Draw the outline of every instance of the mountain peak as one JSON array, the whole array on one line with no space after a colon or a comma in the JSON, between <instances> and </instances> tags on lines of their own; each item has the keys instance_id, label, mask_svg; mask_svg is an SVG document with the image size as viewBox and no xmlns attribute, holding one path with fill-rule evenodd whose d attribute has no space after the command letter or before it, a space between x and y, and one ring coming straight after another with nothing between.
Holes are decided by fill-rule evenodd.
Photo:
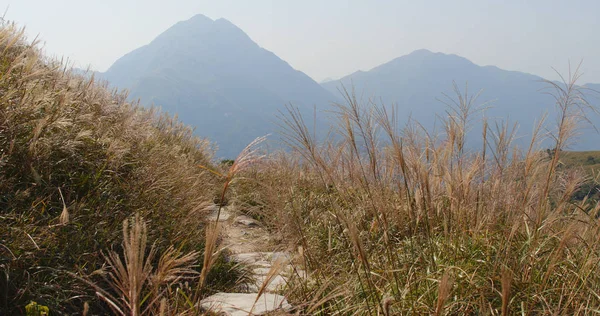
<instances>
[{"instance_id":1,"label":"mountain peak","mask_svg":"<svg viewBox=\"0 0 600 316\"><path fill-rule=\"evenodd\" d=\"M212 19L202 14L197 14L188 19L188 21L198 21L202 20L207 21L213 21Z\"/></svg>"},{"instance_id":2,"label":"mountain peak","mask_svg":"<svg viewBox=\"0 0 600 316\"><path fill-rule=\"evenodd\" d=\"M220 18L214 21L217 22L225 24L229 24L234 25L233 23L228 20L224 18Z\"/></svg>"},{"instance_id":3,"label":"mountain peak","mask_svg":"<svg viewBox=\"0 0 600 316\"><path fill-rule=\"evenodd\" d=\"M225 41L237 42L238 44L243 43L248 46L251 46L252 40L242 30L226 19L222 18L214 20L202 14L197 14L186 20L178 22L162 33L157 36L152 42L159 43L170 51L174 51L175 47L191 50L191 46L197 47L209 45L206 42Z\"/></svg>"},{"instance_id":4,"label":"mountain peak","mask_svg":"<svg viewBox=\"0 0 600 316\"><path fill-rule=\"evenodd\" d=\"M228 20L224 18L219 18L214 20L202 14L196 14L187 20L176 23L179 24L184 24L188 25L192 24L198 26L198 25L202 26L209 25L219 25L238 28L238 27Z\"/></svg>"},{"instance_id":5,"label":"mountain peak","mask_svg":"<svg viewBox=\"0 0 600 316\"><path fill-rule=\"evenodd\" d=\"M436 54L431 51L427 49L419 49L414 51L407 55L420 56L426 56Z\"/></svg>"},{"instance_id":6,"label":"mountain peak","mask_svg":"<svg viewBox=\"0 0 600 316\"><path fill-rule=\"evenodd\" d=\"M507 122L518 122L517 141L521 145L528 146L530 132L536 128L534 122L538 122L545 111L551 116L558 115L554 108L555 100L550 96L539 91L544 85L538 76L520 72L504 70L494 66L480 66L463 57L450 53L449 54L421 49L394 59L365 72L356 72L338 80L321 84L334 94L341 87L351 87L367 100L372 97L386 105L397 105L396 118L420 122L425 128L437 128L439 123L436 114L444 116L448 109L447 104L468 95L467 102L482 110L473 113L471 118L473 122L484 118L490 122L497 119L503 124ZM598 137L586 132L584 137L578 139L577 149L591 149L598 141ZM480 136L470 132L467 138L477 142ZM587 88L600 90L600 85L596 86L588 84ZM470 129L474 131L481 126ZM456 95L457 90L461 96Z\"/></svg>"},{"instance_id":7,"label":"mountain peak","mask_svg":"<svg viewBox=\"0 0 600 316\"><path fill-rule=\"evenodd\" d=\"M221 29L227 29L236 30L241 33L246 34L244 31L230 21L224 18L220 18L216 20L215 19L214 24L215 26Z\"/></svg>"},{"instance_id":8,"label":"mountain peak","mask_svg":"<svg viewBox=\"0 0 600 316\"><path fill-rule=\"evenodd\" d=\"M386 72L391 71L395 71L408 67L413 70L415 67L436 68L440 67L445 68L449 67L456 68L474 66L472 62L465 58L457 55L431 51L426 49L420 49L396 58L386 63L372 69L371 71L382 71Z\"/></svg>"},{"instance_id":9,"label":"mountain peak","mask_svg":"<svg viewBox=\"0 0 600 316\"><path fill-rule=\"evenodd\" d=\"M217 154L234 157L255 138L262 135L274 133L277 129L273 123L280 108L289 103L299 106L306 115L312 116L315 105L323 105L335 100L334 96L305 74L295 70L287 63L272 53L262 48L237 26L223 18L213 20L203 15L195 15L189 19L177 23L161 34L150 43L133 51L116 61L103 76L112 86L129 89L131 99L140 99L143 104L156 104L172 114L177 113L183 122L196 127L196 133L217 142L221 146Z\"/></svg>"},{"instance_id":10,"label":"mountain peak","mask_svg":"<svg viewBox=\"0 0 600 316\"><path fill-rule=\"evenodd\" d=\"M425 59L434 58L438 59L442 58L448 60L457 60L468 61L470 62L467 58L453 54L444 53L440 52L434 52L427 49L418 49L406 55L397 58L395 59L412 58L416 58Z\"/></svg>"}]
</instances>

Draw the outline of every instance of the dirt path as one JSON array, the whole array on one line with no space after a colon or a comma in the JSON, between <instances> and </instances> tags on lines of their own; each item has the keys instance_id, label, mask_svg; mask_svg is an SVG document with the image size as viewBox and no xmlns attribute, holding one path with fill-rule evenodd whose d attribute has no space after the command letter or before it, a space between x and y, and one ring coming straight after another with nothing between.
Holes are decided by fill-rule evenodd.
<instances>
[{"instance_id":1,"label":"dirt path","mask_svg":"<svg viewBox=\"0 0 600 316\"><path fill-rule=\"evenodd\" d=\"M205 299L201 303L203 308L226 315L239 316L272 314L285 315L293 308L281 294L287 283L287 279L293 271L289 264L292 259L290 252L278 251L272 235L257 221L236 211L235 207L228 206L221 209L219 220L222 226L221 232L222 238L221 247L226 247L232 255L232 260L248 265L253 272L255 282L249 286L249 293L218 293ZM219 207L215 206L208 219L214 221ZM257 300L258 293L264 286L263 293Z\"/></svg>"}]
</instances>

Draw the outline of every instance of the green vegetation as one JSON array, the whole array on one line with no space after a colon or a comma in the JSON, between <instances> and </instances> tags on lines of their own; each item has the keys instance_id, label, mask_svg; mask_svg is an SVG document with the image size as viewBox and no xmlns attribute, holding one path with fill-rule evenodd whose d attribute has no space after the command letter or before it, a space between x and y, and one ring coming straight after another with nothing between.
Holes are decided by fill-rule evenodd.
<instances>
[{"instance_id":1,"label":"green vegetation","mask_svg":"<svg viewBox=\"0 0 600 316\"><path fill-rule=\"evenodd\" d=\"M32 301L25 308L27 316L45 316L49 315L49 309L47 306L39 305L36 302Z\"/></svg>"},{"instance_id":2,"label":"green vegetation","mask_svg":"<svg viewBox=\"0 0 600 316\"><path fill-rule=\"evenodd\" d=\"M600 170L600 151L562 151L560 154L560 163L568 168L579 167L583 168L588 174L592 175L598 173Z\"/></svg>"}]
</instances>

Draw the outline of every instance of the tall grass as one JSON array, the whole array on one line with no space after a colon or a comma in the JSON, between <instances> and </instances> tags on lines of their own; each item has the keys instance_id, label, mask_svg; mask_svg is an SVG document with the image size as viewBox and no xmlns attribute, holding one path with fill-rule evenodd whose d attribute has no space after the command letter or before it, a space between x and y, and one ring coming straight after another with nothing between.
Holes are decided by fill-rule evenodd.
<instances>
[{"instance_id":1,"label":"tall grass","mask_svg":"<svg viewBox=\"0 0 600 316\"><path fill-rule=\"evenodd\" d=\"M173 253L172 246L182 253L192 253L204 250L204 212L199 205L217 198L218 187L223 181L198 166L210 166L213 149L207 141L193 136L192 130L171 118L128 102L126 93L111 90L93 78L73 74L65 64L45 58L35 43L26 42L22 29L2 21L0 32L0 315L22 314L30 299L49 307L52 313L80 312L87 301L90 313L108 313L108 305L100 303L92 288L63 271L68 271L84 277L99 269L105 260L101 253L113 245L115 253L127 252L132 248L122 241L122 222L136 214L142 216L151 228L144 233L154 244L156 256L145 255L157 270L161 270L161 255ZM136 284L124 279L118 257L109 252L110 265L118 268L113 273L122 287ZM140 257L130 258L126 255L124 260L135 260L121 266L127 267ZM110 288L106 281L97 280L102 288Z\"/></svg>"},{"instance_id":2,"label":"tall grass","mask_svg":"<svg viewBox=\"0 0 600 316\"><path fill-rule=\"evenodd\" d=\"M273 155L269 163L251 174L261 185L239 196L249 205L259 205L271 228L281 231L296 246L301 246L303 259L299 267L309 270L309 279L293 278L290 285L290 297L312 313L373 315L380 314L588 314L597 312L600 305L600 244L600 225L595 216L599 208L570 198L586 179L575 171L557 169L557 154L550 160L541 146L551 140L556 153L565 148L583 121L597 110L586 101L576 82L579 74L577 70L561 84L548 83L556 99L557 125L550 130L545 119L538 123L527 149L515 146L516 126L483 120L480 137L484 145L478 149L469 146L468 134L472 137L478 110L477 96L462 92L455 86L457 96L448 102L449 108L440 130L430 131L413 121L400 131L393 108L359 101L353 92L344 90L345 104L336 105L335 112L338 122L329 140L319 144L310 133L298 111L292 108L283 117L284 137L292 152Z\"/></svg>"},{"instance_id":3,"label":"tall grass","mask_svg":"<svg viewBox=\"0 0 600 316\"><path fill-rule=\"evenodd\" d=\"M101 269L96 273L101 274L110 288L106 290L91 280L83 278L71 273L70 274L90 285L96 291L96 295L105 302L114 314L135 316L140 315L159 314L164 315L168 312L175 312L182 307L177 306L180 288L175 286L183 281L193 281L199 273L194 268L199 252L192 252L185 254L171 247L161 254L155 268L153 264L157 250L153 244L148 252L147 245L147 224L137 213L135 216L123 222L123 257L111 249L105 257L108 269Z\"/></svg>"}]
</instances>

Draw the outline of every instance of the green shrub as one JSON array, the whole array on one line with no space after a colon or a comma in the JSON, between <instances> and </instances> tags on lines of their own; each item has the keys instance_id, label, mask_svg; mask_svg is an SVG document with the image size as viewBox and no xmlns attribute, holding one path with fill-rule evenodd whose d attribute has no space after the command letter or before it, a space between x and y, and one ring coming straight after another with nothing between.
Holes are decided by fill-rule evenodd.
<instances>
[{"instance_id":1,"label":"green shrub","mask_svg":"<svg viewBox=\"0 0 600 316\"><path fill-rule=\"evenodd\" d=\"M50 311L48 307L47 306L39 305L34 301L32 301L25 307L26 311L26 315L29 316L48 316Z\"/></svg>"}]
</instances>

